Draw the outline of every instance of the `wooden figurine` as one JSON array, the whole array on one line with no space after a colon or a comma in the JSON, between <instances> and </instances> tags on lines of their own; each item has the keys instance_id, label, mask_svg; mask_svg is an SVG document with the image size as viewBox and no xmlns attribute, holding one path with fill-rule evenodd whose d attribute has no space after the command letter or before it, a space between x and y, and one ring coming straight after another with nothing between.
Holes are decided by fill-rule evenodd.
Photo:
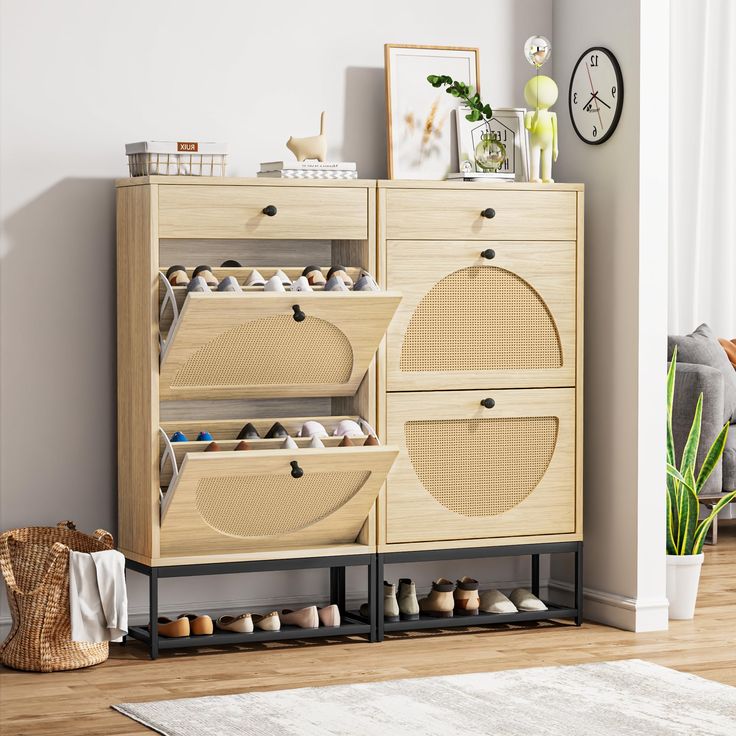
<instances>
[{"instance_id":1,"label":"wooden figurine","mask_svg":"<svg viewBox=\"0 0 736 736\"><path fill-rule=\"evenodd\" d=\"M320 131L319 135L299 138L290 137L286 144L287 148L293 152L299 162L309 159L315 159L321 162L325 162L327 145L325 131L325 111L321 113Z\"/></svg>"}]
</instances>

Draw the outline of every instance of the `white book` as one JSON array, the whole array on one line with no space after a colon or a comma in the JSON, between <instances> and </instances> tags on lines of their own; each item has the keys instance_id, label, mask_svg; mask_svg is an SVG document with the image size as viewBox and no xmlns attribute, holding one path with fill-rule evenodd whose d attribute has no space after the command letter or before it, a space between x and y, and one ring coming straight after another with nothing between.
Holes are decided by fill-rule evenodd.
<instances>
[{"instance_id":1,"label":"white book","mask_svg":"<svg viewBox=\"0 0 736 736\"><path fill-rule=\"evenodd\" d=\"M358 179L357 171L343 170L303 170L283 169L279 171L258 172L256 177L263 178L278 178L301 179Z\"/></svg>"},{"instance_id":2,"label":"white book","mask_svg":"<svg viewBox=\"0 0 736 736\"><path fill-rule=\"evenodd\" d=\"M260 168L260 172L267 172L285 170L332 170L355 171L357 167L355 162L322 162L315 160L307 160L301 162L295 161L283 162L285 161L262 162Z\"/></svg>"}]
</instances>

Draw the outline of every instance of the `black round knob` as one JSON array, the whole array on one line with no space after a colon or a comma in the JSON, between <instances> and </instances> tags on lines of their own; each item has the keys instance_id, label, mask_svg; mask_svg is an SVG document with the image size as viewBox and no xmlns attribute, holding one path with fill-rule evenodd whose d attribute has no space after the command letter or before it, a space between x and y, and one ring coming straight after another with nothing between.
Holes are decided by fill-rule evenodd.
<instances>
[{"instance_id":1,"label":"black round knob","mask_svg":"<svg viewBox=\"0 0 736 736\"><path fill-rule=\"evenodd\" d=\"M489 409L494 407L495 405L495 400L491 398L487 398L485 399L484 399L480 402L483 407Z\"/></svg>"},{"instance_id":2,"label":"black round knob","mask_svg":"<svg viewBox=\"0 0 736 736\"><path fill-rule=\"evenodd\" d=\"M306 316L305 313L301 310L299 305L297 304L292 306L293 312L293 319L298 322L303 322Z\"/></svg>"},{"instance_id":3,"label":"black round knob","mask_svg":"<svg viewBox=\"0 0 736 736\"><path fill-rule=\"evenodd\" d=\"M496 214L495 210L492 208L487 208L483 210L480 212L481 216L485 218L490 219L494 218Z\"/></svg>"},{"instance_id":4,"label":"black round knob","mask_svg":"<svg viewBox=\"0 0 736 736\"><path fill-rule=\"evenodd\" d=\"M272 217L276 215L277 214L277 210L276 206L272 205L267 205L269 206L264 207L262 211L266 216Z\"/></svg>"},{"instance_id":5,"label":"black round knob","mask_svg":"<svg viewBox=\"0 0 736 736\"><path fill-rule=\"evenodd\" d=\"M495 254L496 255L494 250L489 248L481 252L481 256L486 259L491 259L495 258Z\"/></svg>"},{"instance_id":6,"label":"black round knob","mask_svg":"<svg viewBox=\"0 0 736 736\"><path fill-rule=\"evenodd\" d=\"M304 471L299 466L297 461L291 461L290 464L292 469L291 472L291 476L294 478L300 478L304 475Z\"/></svg>"}]
</instances>

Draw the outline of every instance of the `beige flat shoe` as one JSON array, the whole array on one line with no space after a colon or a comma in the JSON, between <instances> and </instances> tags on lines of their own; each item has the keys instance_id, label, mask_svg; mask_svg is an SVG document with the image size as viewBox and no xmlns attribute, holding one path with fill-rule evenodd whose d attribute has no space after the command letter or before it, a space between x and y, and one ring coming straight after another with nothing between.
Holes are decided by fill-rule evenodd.
<instances>
[{"instance_id":1,"label":"beige flat shoe","mask_svg":"<svg viewBox=\"0 0 736 736\"><path fill-rule=\"evenodd\" d=\"M528 590L523 588L517 588L511 592L509 598L519 611L542 611L547 610L547 606L538 598Z\"/></svg>"},{"instance_id":2,"label":"beige flat shoe","mask_svg":"<svg viewBox=\"0 0 736 736\"><path fill-rule=\"evenodd\" d=\"M339 608L336 604L332 604L318 609L319 622L326 627L339 627L341 620Z\"/></svg>"},{"instance_id":3,"label":"beige flat shoe","mask_svg":"<svg viewBox=\"0 0 736 736\"><path fill-rule=\"evenodd\" d=\"M157 620L157 629L159 636L170 638L176 638L189 637L191 632L189 619L183 617L173 620L167 617L159 617Z\"/></svg>"},{"instance_id":4,"label":"beige flat shoe","mask_svg":"<svg viewBox=\"0 0 736 736\"><path fill-rule=\"evenodd\" d=\"M273 611L263 615L259 614L252 614L252 619L254 626L264 631L279 631L281 626L279 615L277 611Z\"/></svg>"},{"instance_id":5,"label":"beige flat shoe","mask_svg":"<svg viewBox=\"0 0 736 736\"><path fill-rule=\"evenodd\" d=\"M220 617L216 620L216 625L219 630L241 633L252 633L254 630L254 624L250 613L244 613L236 617L227 615Z\"/></svg>"},{"instance_id":6,"label":"beige flat shoe","mask_svg":"<svg viewBox=\"0 0 736 736\"><path fill-rule=\"evenodd\" d=\"M483 592L480 597L480 610L486 613L501 614L514 613L518 612L516 606L510 601L508 597L498 590L494 589Z\"/></svg>"},{"instance_id":7,"label":"beige flat shoe","mask_svg":"<svg viewBox=\"0 0 736 736\"><path fill-rule=\"evenodd\" d=\"M212 635L214 630L212 618L208 615L186 614L182 614L181 618L187 619L189 622L191 633L192 635L199 636Z\"/></svg>"},{"instance_id":8,"label":"beige flat shoe","mask_svg":"<svg viewBox=\"0 0 736 736\"><path fill-rule=\"evenodd\" d=\"M319 614L316 606L310 606L294 611L290 609L284 609L279 616L282 625L292 625L307 629L319 628Z\"/></svg>"}]
</instances>

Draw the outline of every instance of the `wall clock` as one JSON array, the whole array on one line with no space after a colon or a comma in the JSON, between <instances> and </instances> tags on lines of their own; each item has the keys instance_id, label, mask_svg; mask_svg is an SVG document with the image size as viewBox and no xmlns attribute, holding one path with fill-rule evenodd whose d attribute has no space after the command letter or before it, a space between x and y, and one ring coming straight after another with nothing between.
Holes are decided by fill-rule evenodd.
<instances>
[{"instance_id":1,"label":"wall clock","mask_svg":"<svg viewBox=\"0 0 736 736\"><path fill-rule=\"evenodd\" d=\"M622 110L624 93L622 73L616 58L610 50L602 47L591 47L581 55L572 72L569 91L569 104L570 116L576 133L584 142L595 145L603 143L612 135L618 124Z\"/></svg>"}]
</instances>

